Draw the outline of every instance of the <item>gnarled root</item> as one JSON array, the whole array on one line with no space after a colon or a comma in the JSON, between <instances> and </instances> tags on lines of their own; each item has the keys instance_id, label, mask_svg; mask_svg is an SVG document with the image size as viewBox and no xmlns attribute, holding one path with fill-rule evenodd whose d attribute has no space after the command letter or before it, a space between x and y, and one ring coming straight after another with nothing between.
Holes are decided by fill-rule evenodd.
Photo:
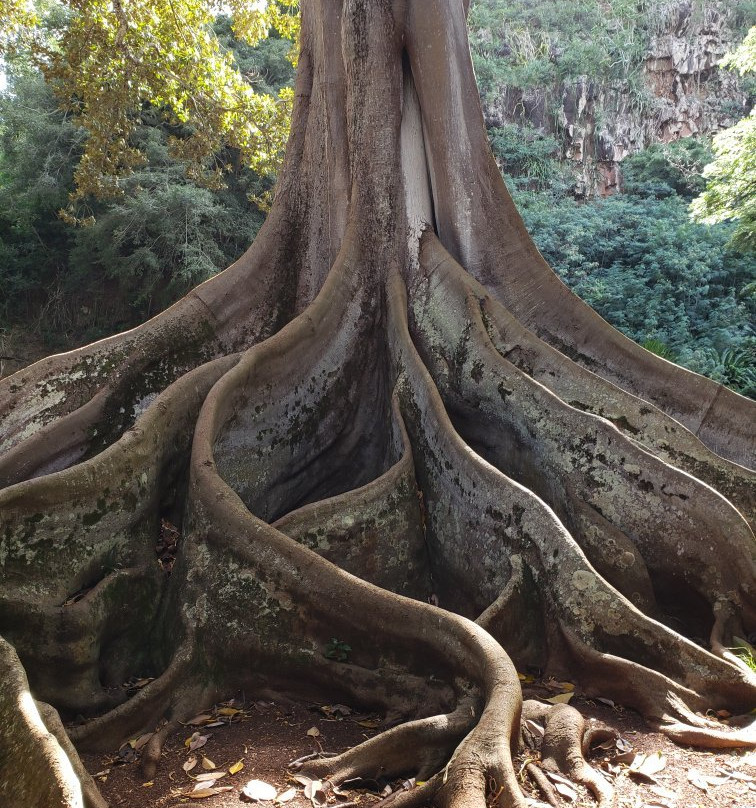
<instances>
[{"instance_id":1,"label":"gnarled root","mask_svg":"<svg viewBox=\"0 0 756 808\"><path fill-rule=\"evenodd\" d=\"M4 806L22 808L106 808L106 804L100 795L91 777L87 774L66 735L56 711L51 707L32 698L23 668L12 646L0 637L0 800Z\"/></svg>"},{"instance_id":2,"label":"gnarled root","mask_svg":"<svg viewBox=\"0 0 756 808\"><path fill-rule=\"evenodd\" d=\"M527 700L523 703L522 720L531 720L543 725L544 733L540 747L542 766L548 770L559 772L588 788L596 799L600 808L610 808L616 804L615 790L607 780L586 761L585 756L589 752L591 741L595 740L599 731L602 740L612 736L612 731L607 728L600 728L588 726L579 711L567 704L548 705L532 700Z\"/></svg>"},{"instance_id":3,"label":"gnarled root","mask_svg":"<svg viewBox=\"0 0 756 808\"><path fill-rule=\"evenodd\" d=\"M327 780L334 785L341 785L344 781L356 778L374 780L381 778L392 779L402 775L415 777L420 780L426 780L438 771L449 758L454 749L475 723L476 700L463 698L452 714L435 716L408 722L386 731L333 758L326 758L306 763L302 768L305 774Z\"/></svg>"}]
</instances>

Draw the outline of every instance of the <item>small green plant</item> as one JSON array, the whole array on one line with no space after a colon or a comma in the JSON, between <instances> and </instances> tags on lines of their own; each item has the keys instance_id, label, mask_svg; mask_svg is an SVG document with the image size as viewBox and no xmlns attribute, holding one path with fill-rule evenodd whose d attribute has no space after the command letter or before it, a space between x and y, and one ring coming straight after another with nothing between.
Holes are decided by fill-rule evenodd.
<instances>
[{"instance_id":1,"label":"small green plant","mask_svg":"<svg viewBox=\"0 0 756 808\"><path fill-rule=\"evenodd\" d=\"M347 662L351 651L351 646L344 642L334 637L333 637L325 647L324 656L328 659L335 660L341 662Z\"/></svg>"},{"instance_id":2,"label":"small green plant","mask_svg":"<svg viewBox=\"0 0 756 808\"><path fill-rule=\"evenodd\" d=\"M756 657L754 657L754 648L748 643L744 641L740 641L743 643L729 649L742 660L752 671L756 672ZM739 638L732 638L737 642Z\"/></svg>"},{"instance_id":3,"label":"small green plant","mask_svg":"<svg viewBox=\"0 0 756 808\"><path fill-rule=\"evenodd\" d=\"M650 338L645 340L641 343L643 348L661 357L675 362L676 356L675 352L670 347L660 340L654 338Z\"/></svg>"}]
</instances>

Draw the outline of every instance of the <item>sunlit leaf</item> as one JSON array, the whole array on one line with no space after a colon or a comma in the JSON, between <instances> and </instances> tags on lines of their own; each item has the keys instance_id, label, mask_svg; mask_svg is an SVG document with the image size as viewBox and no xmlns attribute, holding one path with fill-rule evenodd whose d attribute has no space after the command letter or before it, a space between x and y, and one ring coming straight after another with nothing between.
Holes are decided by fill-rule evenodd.
<instances>
[{"instance_id":1,"label":"sunlit leaf","mask_svg":"<svg viewBox=\"0 0 756 808\"><path fill-rule=\"evenodd\" d=\"M687 778L689 782L704 792L708 792L709 785L706 778L696 769L690 769L687 773Z\"/></svg>"},{"instance_id":2,"label":"sunlit leaf","mask_svg":"<svg viewBox=\"0 0 756 808\"><path fill-rule=\"evenodd\" d=\"M564 704L568 703L574 695L574 691L570 691L556 695L556 696L545 699L548 702L552 704Z\"/></svg>"},{"instance_id":3,"label":"sunlit leaf","mask_svg":"<svg viewBox=\"0 0 756 808\"><path fill-rule=\"evenodd\" d=\"M256 801L273 800L277 795L277 789L269 783L259 780L250 780L245 786L241 793L248 799Z\"/></svg>"},{"instance_id":4,"label":"sunlit leaf","mask_svg":"<svg viewBox=\"0 0 756 808\"><path fill-rule=\"evenodd\" d=\"M630 773L653 781L654 776L663 770L666 766L666 757L658 751L650 754L640 754L636 755L634 760L630 767Z\"/></svg>"},{"instance_id":5,"label":"sunlit leaf","mask_svg":"<svg viewBox=\"0 0 756 808\"><path fill-rule=\"evenodd\" d=\"M206 782L210 780L216 780L220 779L228 774L228 772L221 770L216 770L211 772L206 772L199 774L195 777L196 781L201 782Z\"/></svg>"}]
</instances>

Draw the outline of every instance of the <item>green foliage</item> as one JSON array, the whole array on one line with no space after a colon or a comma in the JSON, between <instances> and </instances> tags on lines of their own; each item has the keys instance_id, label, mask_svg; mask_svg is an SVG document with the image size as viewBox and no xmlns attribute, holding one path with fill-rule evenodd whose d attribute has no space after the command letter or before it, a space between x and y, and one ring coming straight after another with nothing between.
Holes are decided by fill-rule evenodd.
<instances>
[{"instance_id":1,"label":"green foliage","mask_svg":"<svg viewBox=\"0 0 756 808\"><path fill-rule=\"evenodd\" d=\"M75 173L74 202L93 196L103 199L123 194L121 180L146 161L133 138L145 105L150 105L174 130L169 144L176 157L182 160L194 179L219 188L226 169L216 155L227 147L239 151L242 161L261 175L274 174L282 158L288 131L293 93L285 86L275 95L256 91L238 70L232 53L221 45L212 27L220 8L236 10L234 32L254 44L265 38L273 26L284 36L296 36L298 28L297 2L244 3L239 0L227 4L198 0L61 0L52 6L56 14L64 11L65 26L48 28L44 37L17 0L3 0L7 13L0 23L0 48L11 54L26 50L54 88L63 106L89 134ZM69 209L71 219L83 218L76 209Z\"/></svg>"},{"instance_id":2,"label":"green foliage","mask_svg":"<svg viewBox=\"0 0 756 808\"><path fill-rule=\"evenodd\" d=\"M591 0L574 0L568 4L549 0L528 0L522 3L511 0L473 0L470 13L471 43L476 71L483 93L502 86L522 88L545 87L555 82L573 80L580 76L598 79L626 79L638 69L647 40L644 18L635 0L608 0L604 4Z\"/></svg>"},{"instance_id":3,"label":"green foliage","mask_svg":"<svg viewBox=\"0 0 756 808\"><path fill-rule=\"evenodd\" d=\"M756 657L754 657L754 649L749 643L745 643L742 645L736 646L731 649L736 655L742 659L750 670L756 673Z\"/></svg>"},{"instance_id":4,"label":"green foliage","mask_svg":"<svg viewBox=\"0 0 756 808\"><path fill-rule=\"evenodd\" d=\"M70 283L84 299L99 299L98 290L110 288L113 293L109 298L128 303L128 321L139 321L164 308L195 286L231 263L250 243L261 223L262 215L237 195L222 190L212 191L189 182L180 163L170 162L163 165L153 163L144 169L136 171L124 181L124 196L98 210L93 225L77 231L75 245L70 254ZM100 299L100 308L107 301Z\"/></svg>"},{"instance_id":5,"label":"green foliage","mask_svg":"<svg viewBox=\"0 0 756 808\"><path fill-rule=\"evenodd\" d=\"M70 317L55 303L67 275L67 257L73 242L73 232L57 217L57 212L66 202L73 185L73 176L85 139L85 133L72 122L70 117L59 110L50 90L38 72L30 70L18 70L10 79L10 91L0 95L0 289L0 322L47 320L51 329L65 329Z\"/></svg>"},{"instance_id":6,"label":"green foliage","mask_svg":"<svg viewBox=\"0 0 756 808\"><path fill-rule=\"evenodd\" d=\"M734 246L746 250L756 251L756 109L752 109L749 116L715 136L713 143L715 159L705 168L706 190L691 203L691 214L699 221L711 224L731 220L736 223L732 238ZM744 42L723 62L744 74L756 74L756 26L751 28Z\"/></svg>"},{"instance_id":7,"label":"green foliage","mask_svg":"<svg viewBox=\"0 0 756 808\"><path fill-rule=\"evenodd\" d=\"M341 662L347 662L352 649L350 645L333 637L325 647L324 656L329 659L335 660Z\"/></svg>"},{"instance_id":8,"label":"green foliage","mask_svg":"<svg viewBox=\"0 0 756 808\"><path fill-rule=\"evenodd\" d=\"M623 189L625 193L662 198L675 195L687 198L691 198L702 191L705 185L703 177L704 166L711 161L712 151L706 139L685 138L665 144L655 144L644 150L628 157L622 163Z\"/></svg>"},{"instance_id":9,"label":"green foliage","mask_svg":"<svg viewBox=\"0 0 756 808\"><path fill-rule=\"evenodd\" d=\"M689 221L686 201L675 195L662 199L638 196L616 196L582 205L571 199L556 200L534 193L519 193L515 197L524 219L541 252L570 287L606 319L630 337L659 354L753 396L756 367L756 338L752 325L756 316L756 256L728 248L732 225L706 226Z\"/></svg>"},{"instance_id":10,"label":"green foliage","mask_svg":"<svg viewBox=\"0 0 756 808\"><path fill-rule=\"evenodd\" d=\"M280 37L275 30L271 30L271 35L254 45L236 36L232 17L221 15L215 20L214 31L222 47L232 54L236 68L248 83L252 85L256 92L275 96L294 83L294 65L291 59L292 51L292 40Z\"/></svg>"},{"instance_id":11,"label":"green foliage","mask_svg":"<svg viewBox=\"0 0 756 808\"><path fill-rule=\"evenodd\" d=\"M146 162L122 180L124 196L107 200L87 199L90 227L72 227L57 215L74 189L74 174L87 134L58 108L50 88L38 71L16 63L9 75L9 90L0 95L0 288L0 327L20 326L43 335L52 347L60 348L135 325L206 278L233 262L252 240L264 216L248 198L266 192L270 183L244 168L227 173L225 187L211 190L188 179L185 163L175 158L170 147L171 131L148 106L131 138ZM220 153L218 158L233 163L234 153Z\"/></svg>"},{"instance_id":12,"label":"green foliage","mask_svg":"<svg viewBox=\"0 0 756 808\"><path fill-rule=\"evenodd\" d=\"M558 161L559 145L553 137L541 133L530 125L507 124L501 127L495 127L488 130L489 138L493 152L501 169L510 185L518 189L559 191L565 192L571 183L567 169Z\"/></svg>"},{"instance_id":13,"label":"green foliage","mask_svg":"<svg viewBox=\"0 0 756 808\"><path fill-rule=\"evenodd\" d=\"M676 355L670 347L658 339L651 338L645 340L641 343L643 348L657 355L670 361L676 361Z\"/></svg>"}]
</instances>

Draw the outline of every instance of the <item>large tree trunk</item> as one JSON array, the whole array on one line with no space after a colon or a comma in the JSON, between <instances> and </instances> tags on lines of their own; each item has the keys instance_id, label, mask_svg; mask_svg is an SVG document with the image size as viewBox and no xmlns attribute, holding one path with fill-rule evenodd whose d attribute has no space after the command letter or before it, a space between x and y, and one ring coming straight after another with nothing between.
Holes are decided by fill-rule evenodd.
<instances>
[{"instance_id":1,"label":"large tree trunk","mask_svg":"<svg viewBox=\"0 0 756 808\"><path fill-rule=\"evenodd\" d=\"M148 323L130 332L39 362L0 383L1 635L2 665L11 672L0 690L0 714L18 715L18 729L0 728L0 801L5 805L80 805L70 771L78 770L86 803L99 801L69 745L54 742L39 723L56 733L56 713L88 718L68 730L78 749L111 746L168 718L145 752L153 766L166 733L202 706L239 688L353 702L399 713L408 721L338 758L311 765L335 782L358 775L418 774L428 783L396 802L435 798L443 805L484 807L487 789L502 790L512 806L525 805L510 760L518 740L522 700L515 664L578 681L581 690L634 707L679 740L724 745L753 742L753 735L715 730L696 714L710 708L751 709L756 693L754 677L726 648L756 628L753 517L753 404L723 387L655 357L617 333L563 286L541 258L523 227L488 149L468 50L463 0L310 0L302 4L302 39L292 134L274 206L256 242L236 264ZM545 756L591 786L604 804L612 798L579 757L582 726L575 711L528 704L525 712L546 721ZM163 519L178 524L183 537L176 565L167 576L154 557ZM19 793L12 767L31 750L58 762ZM120 684L134 675L156 678L129 700ZM346 661L327 658L333 637L352 647ZM24 671L43 712L30 716Z\"/></svg>"}]
</instances>

